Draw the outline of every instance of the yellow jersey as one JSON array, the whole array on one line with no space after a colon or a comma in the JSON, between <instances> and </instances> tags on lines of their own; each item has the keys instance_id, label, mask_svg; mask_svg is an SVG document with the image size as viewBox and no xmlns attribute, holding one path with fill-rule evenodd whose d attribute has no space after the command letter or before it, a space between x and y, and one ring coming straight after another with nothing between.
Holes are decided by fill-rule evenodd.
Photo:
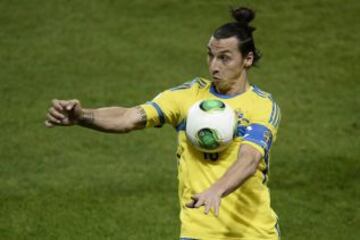
<instances>
[{"instance_id":1,"label":"yellow jersey","mask_svg":"<svg viewBox=\"0 0 360 240\"><path fill-rule=\"evenodd\" d=\"M275 139L280 119L280 109L269 94L252 85L246 92L235 96L229 96L218 93L211 81L201 78L197 78L192 81L162 92L150 102L142 105L147 117L147 127L159 127L166 123L171 124L176 130L178 134L178 146L177 150L179 191L181 230L181 237L205 240L220 240L224 239L249 240L259 239L264 240L278 240L277 216L270 206L269 190L266 184L269 166L269 150ZM232 144L221 153L206 153L196 150L187 139L185 132L187 112L192 105L202 99L218 99L230 105L236 112L238 119L236 136ZM217 181L237 159L240 144L249 144L261 152L262 158L255 174L249 178L237 189L222 199L218 218L213 214L204 215L204 208L188 208L184 205L191 201L191 196L204 191Z\"/></svg>"}]
</instances>

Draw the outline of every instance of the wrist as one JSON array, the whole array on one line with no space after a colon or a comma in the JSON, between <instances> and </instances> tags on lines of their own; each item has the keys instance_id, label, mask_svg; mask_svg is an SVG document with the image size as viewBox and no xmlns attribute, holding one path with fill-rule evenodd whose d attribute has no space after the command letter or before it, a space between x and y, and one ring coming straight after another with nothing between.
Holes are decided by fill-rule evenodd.
<instances>
[{"instance_id":1,"label":"wrist","mask_svg":"<svg viewBox=\"0 0 360 240\"><path fill-rule=\"evenodd\" d=\"M224 186L221 186L223 185L219 182L216 183L211 187L213 191L214 191L216 195L220 197L224 197L225 195L226 190Z\"/></svg>"},{"instance_id":2,"label":"wrist","mask_svg":"<svg viewBox=\"0 0 360 240\"><path fill-rule=\"evenodd\" d=\"M95 120L94 114L94 110L82 109L79 115L77 123L79 125L85 125L85 126L93 124Z\"/></svg>"}]
</instances>

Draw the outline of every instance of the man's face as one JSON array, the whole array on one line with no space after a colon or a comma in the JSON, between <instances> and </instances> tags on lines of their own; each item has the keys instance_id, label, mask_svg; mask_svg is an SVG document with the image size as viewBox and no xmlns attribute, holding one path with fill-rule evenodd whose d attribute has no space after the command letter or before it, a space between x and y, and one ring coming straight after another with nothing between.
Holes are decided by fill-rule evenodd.
<instances>
[{"instance_id":1,"label":"man's face","mask_svg":"<svg viewBox=\"0 0 360 240\"><path fill-rule=\"evenodd\" d=\"M215 85L219 90L223 90L225 91L230 89L232 84L233 84L239 80L243 72L247 67L251 66L252 60L247 57L244 59L238 48L238 40L236 37L232 37L224 39L216 39L212 36L208 44L208 63L209 71Z\"/></svg>"}]
</instances>

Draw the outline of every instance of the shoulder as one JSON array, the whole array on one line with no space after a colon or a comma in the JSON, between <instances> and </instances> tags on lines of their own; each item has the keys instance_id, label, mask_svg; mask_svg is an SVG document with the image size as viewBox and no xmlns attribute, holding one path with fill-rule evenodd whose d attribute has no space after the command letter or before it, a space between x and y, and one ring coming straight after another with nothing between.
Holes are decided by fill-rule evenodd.
<instances>
[{"instance_id":1,"label":"shoulder","mask_svg":"<svg viewBox=\"0 0 360 240\"><path fill-rule=\"evenodd\" d=\"M203 78L197 77L193 79L193 80L182 83L174 87L168 89L159 94L158 96L166 96L168 97L177 99L178 98L183 100L186 97L197 95L201 90L207 89L211 86L211 82L208 80Z\"/></svg>"},{"instance_id":2,"label":"shoulder","mask_svg":"<svg viewBox=\"0 0 360 240\"><path fill-rule=\"evenodd\" d=\"M193 79L193 80L185 82L179 85L169 89L168 91L188 90L196 90L205 88L210 86L211 85L211 81L208 80L203 78L197 77Z\"/></svg>"},{"instance_id":3,"label":"shoulder","mask_svg":"<svg viewBox=\"0 0 360 240\"><path fill-rule=\"evenodd\" d=\"M266 101L271 100L273 99L272 94L271 94L268 92L261 89L256 85L252 85L252 93L254 97L260 101Z\"/></svg>"},{"instance_id":4,"label":"shoulder","mask_svg":"<svg viewBox=\"0 0 360 240\"><path fill-rule=\"evenodd\" d=\"M277 105L276 101L275 100L272 95L272 94L261 89L257 86L256 85L252 85L251 96L251 98L254 104L255 104L258 106L268 107L273 108L271 107L275 104Z\"/></svg>"},{"instance_id":5,"label":"shoulder","mask_svg":"<svg viewBox=\"0 0 360 240\"><path fill-rule=\"evenodd\" d=\"M267 122L272 125L276 127L279 124L281 115L280 108L279 106L271 94L261 89L255 85L253 85L252 88L251 97L251 101L253 105L252 110L253 108L253 113L254 117L267 119Z\"/></svg>"},{"instance_id":6,"label":"shoulder","mask_svg":"<svg viewBox=\"0 0 360 240\"><path fill-rule=\"evenodd\" d=\"M165 99L168 101L176 102L178 101L182 102L183 101L191 96L195 96L196 95L201 91L210 87L212 82L208 80L203 78L197 77L190 81L187 81L176 86L163 91L158 94L154 99L154 100Z\"/></svg>"}]
</instances>

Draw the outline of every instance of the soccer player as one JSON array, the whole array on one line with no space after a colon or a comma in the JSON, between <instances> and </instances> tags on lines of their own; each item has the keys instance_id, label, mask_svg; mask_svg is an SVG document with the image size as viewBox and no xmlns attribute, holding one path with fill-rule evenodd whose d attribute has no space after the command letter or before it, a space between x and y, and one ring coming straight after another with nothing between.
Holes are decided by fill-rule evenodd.
<instances>
[{"instance_id":1,"label":"soccer player","mask_svg":"<svg viewBox=\"0 0 360 240\"><path fill-rule=\"evenodd\" d=\"M94 109L83 108L78 100L53 100L45 123L47 127L77 125L105 132L124 133L148 127L159 127L166 123L171 124L178 133L178 150L177 148L181 231L180 239L219 240L223 239L244 240L279 240L277 217L270 205L270 198L267 186L267 178L269 167L269 151L275 139L280 119L280 109L269 94L249 83L248 71L260 58L254 42L253 33L255 29L248 24L256 16L251 9L241 7L232 11L234 21L220 26L212 35L207 46L209 70L212 80L196 78L192 81L162 92L150 102L132 108L116 107L109 107ZM204 153L196 150L186 138L185 131L187 110L200 99L220 99L237 111L238 123L236 137L230 147L219 153Z\"/></svg>"}]
</instances>

